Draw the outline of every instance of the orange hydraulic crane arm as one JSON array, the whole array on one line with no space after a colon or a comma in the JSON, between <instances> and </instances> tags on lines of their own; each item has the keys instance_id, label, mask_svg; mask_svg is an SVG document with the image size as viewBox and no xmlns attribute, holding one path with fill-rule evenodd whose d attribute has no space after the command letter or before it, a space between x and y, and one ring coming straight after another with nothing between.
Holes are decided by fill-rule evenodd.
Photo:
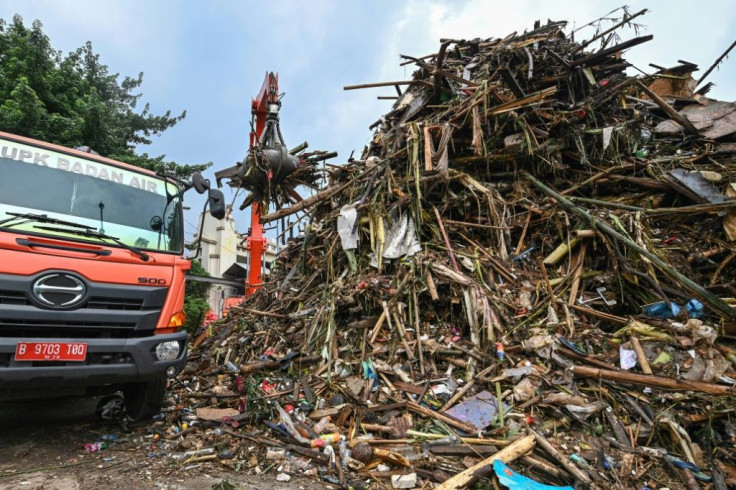
<instances>
[{"instance_id":1,"label":"orange hydraulic crane arm","mask_svg":"<svg viewBox=\"0 0 736 490\"><path fill-rule=\"evenodd\" d=\"M280 131L279 118L280 101L278 75L272 72L267 72L262 86L256 98L251 103L252 115L249 153L241 169L241 178L249 180L257 185L266 185L277 184L296 169L300 162L299 158L289 154ZM246 296L253 294L262 284L263 256L267 246L267 240L263 233L263 228L260 218L264 210L262 202L254 201L251 206L251 227L245 244L249 254L248 281L246 285Z\"/></svg>"},{"instance_id":2,"label":"orange hydraulic crane arm","mask_svg":"<svg viewBox=\"0 0 736 490\"><path fill-rule=\"evenodd\" d=\"M280 107L278 75L272 72L267 72L261 88L257 96L253 98L251 103L252 119L252 127L250 135L250 149L254 147L263 132L269 110L269 105L277 105L273 110L277 114Z\"/></svg>"}]
</instances>

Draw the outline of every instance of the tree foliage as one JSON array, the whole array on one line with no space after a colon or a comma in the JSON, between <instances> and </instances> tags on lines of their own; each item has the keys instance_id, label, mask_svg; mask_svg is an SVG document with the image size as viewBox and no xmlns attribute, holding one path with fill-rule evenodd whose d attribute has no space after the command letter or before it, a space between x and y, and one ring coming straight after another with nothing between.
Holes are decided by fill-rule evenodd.
<instances>
[{"instance_id":1,"label":"tree foliage","mask_svg":"<svg viewBox=\"0 0 736 490\"><path fill-rule=\"evenodd\" d=\"M186 329L190 332L194 332L202 323L210 307L207 301L208 292L210 285L203 282L187 280L185 288L185 299L184 308L187 318ZM198 260L191 260L192 266L188 273L193 275L210 277L210 275Z\"/></svg>"},{"instance_id":2,"label":"tree foliage","mask_svg":"<svg viewBox=\"0 0 736 490\"><path fill-rule=\"evenodd\" d=\"M137 146L150 144L153 136L159 135L185 118L186 111L174 116L168 110L162 115L152 114L148 103L138 110L141 94L136 92L143 82L143 72L134 77L126 76L121 81L118 73L111 74L107 66L102 63L89 42L65 56L53 48L49 39L42 30L42 23L36 19L28 28L17 14L9 24L0 18L0 130L70 147L87 146L104 156L142 167L186 177L196 170L202 170L210 165L182 165L165 160L165 156L151 157L146 153L136 153Z\"/></svg>"}]
</instances>

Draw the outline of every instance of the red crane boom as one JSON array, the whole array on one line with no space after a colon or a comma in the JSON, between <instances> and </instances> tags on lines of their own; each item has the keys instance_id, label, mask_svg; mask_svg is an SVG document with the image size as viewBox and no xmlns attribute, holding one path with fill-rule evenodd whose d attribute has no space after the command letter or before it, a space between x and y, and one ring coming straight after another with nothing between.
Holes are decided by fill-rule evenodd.
<instances>
[{"instance_id":1,"label":"red crane boom","mask_svg":"<svg viewBox=\"0 0 736 490\"><path fill-rule=\"evenodd\" d=\"M279 92L278 75L272 72L267 72L262 86L258 94L251 102L251 112L252 116L250 138L250 151L258 144L266 124L266 120L270 117L278 117L279 103ZM251 207L251 227L246 242L246 249L249 255L248 278L245 289L246 298L251 295L262 286L263 280L262 272L264 255L267 245L267 239L263 234L263 228L260 218L262 214L261 204L254 201Z\"/></svg>"}]
</instances>

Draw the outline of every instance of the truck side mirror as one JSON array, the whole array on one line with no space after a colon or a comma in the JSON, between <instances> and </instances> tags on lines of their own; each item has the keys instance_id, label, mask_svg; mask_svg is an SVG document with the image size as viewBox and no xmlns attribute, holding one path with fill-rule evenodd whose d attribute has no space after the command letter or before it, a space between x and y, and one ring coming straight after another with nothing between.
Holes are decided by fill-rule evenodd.
<instances>
[{"instance_id":1,"label":"truck side mirror","mask_svg":"<svg viewBox=\"0 0 736 490\"><path fill-rule=\"evenodd\" d=\"M161 230L163 226L163 222L162 218L158 216L155 216L151 218L150 223L149 223L152 230L157 232Z\"/></svg>"},{"instance_id":2,"label":"truck side mirror","mask_svg":"<svg viewBox=\"0 0 736 490\"><path fill-rule=\"evenodd\" d=\"M215 218L219 220L224 218L226 214L226 209L225 205L224 194L218 189L209 189L208 196L208 202L210 209L210 214Z\"/></svg>"},{"instance_id":3,"label":"truck side mirror","mask_svg":"<svg viewBox=\"0 0 736 490\"><path fill-rule=\"evenodd\" d=\"M197 193L202 194L206 191L210 189L210 181L204 178L200 172L194 172L192 175L192 184Z\"/></svg>"}]
</instances>

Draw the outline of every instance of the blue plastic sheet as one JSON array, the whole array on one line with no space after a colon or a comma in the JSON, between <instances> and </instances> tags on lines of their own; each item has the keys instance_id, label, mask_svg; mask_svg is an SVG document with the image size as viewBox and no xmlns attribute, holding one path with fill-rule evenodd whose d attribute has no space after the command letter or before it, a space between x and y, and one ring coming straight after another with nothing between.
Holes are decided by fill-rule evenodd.
<instances>
[{"instance_id":1,"label":"blue plastic sheet","mask_svg":"<svg viewBox=\"0 0 736 490\"><path fill-rule=\"evenodd\" d=\"M699 301L693 298L687 302L686 307L688 314L690 318L701 319L704 315L703 311L704 307L703 304Z\"/></svg>"},{"instance_id":2,"label":"blue plastic sheet","mask_svg":"<svg viewBox=\"0 0 736 490\"><path fill-rule=\"evenodd\" d=\"M670 306L664 301L660 301L643 307L644 313L650 317L666 319L677 318L683 307L671 301ZM689 318L694 318L698 319L703 317L704 313L704 307L702 303L696 299L693 298L688 301L685 306Z\"/></svg>"},{"instance_id":3,"label":"blue plastic sheet","mask_svg":"<svg viewBox=\"0 0 736 490\"><path fill-rule=\"evenodd\" d=\"M523 476L515 472L501 461L497 460L493 462L493 469L498 478L500 483L511 490L549 490L553 489L558 490L574 490L573 487L567 486L564 487L552 486L539 483L529 478Z\"/></svg>"},{"instance_id":4,"label":"blue plastic sheet","mask_svg":"<svg viewBox=\"0 0 736 490\"><path fill-rule=\"evenodd\" d=\"M672 301L669 306L665 301L661 301L643 307L645 314L650 317L668 319L677 317L682 308Z\"/></svg>"}]
</instances>

